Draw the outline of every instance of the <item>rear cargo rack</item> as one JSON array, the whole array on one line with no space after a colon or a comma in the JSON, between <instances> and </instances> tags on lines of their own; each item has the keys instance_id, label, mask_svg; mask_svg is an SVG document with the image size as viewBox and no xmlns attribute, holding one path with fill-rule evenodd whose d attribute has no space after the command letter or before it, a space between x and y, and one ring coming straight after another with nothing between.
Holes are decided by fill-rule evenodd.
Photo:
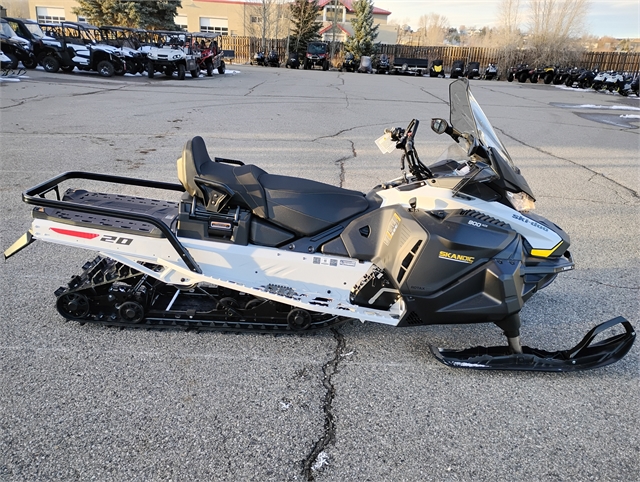
<instances>
[{"instance_id":1,"label":"rear cargo rack","mask_svg":"<svg viewBox=\"0 0 640 482\"><path fill-rule=\"evenodd\" d=\"M185 192L184 187L180 184L155 181L79 171L70 171L61 174L29 189L23 193L22 198L25 203L36 206L71 210L96 215L104 215L151 224L159 229L167 239L187 266L193 272L201 274L201 269L167 224L152 216L145 214L98 206L88 205L62 200L60 194L59 183L73 179L80 179L128 185L180 192ZM49 199L44 196L51 192L55 192L57 199Z\"/></svg>"}]
</instances>

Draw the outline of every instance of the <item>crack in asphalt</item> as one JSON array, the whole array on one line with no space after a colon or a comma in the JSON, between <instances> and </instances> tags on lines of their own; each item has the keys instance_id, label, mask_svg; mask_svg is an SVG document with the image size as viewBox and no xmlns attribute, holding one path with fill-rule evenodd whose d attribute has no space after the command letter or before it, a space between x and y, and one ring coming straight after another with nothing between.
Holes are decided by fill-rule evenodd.
<instances>
[{"instance_id":1,"label":"crack in asphalt","mask_svg":"<svg viewBox=\"0 0 640 482\"><path fill-rule=\"evenodd\" d=\"M635 191L625 186L601 173L570 159L558 156L543 149L530 145L519 139L507 133L502 129L495 127L493 128L505 136L519 143L524 146L528 147L546 155L550 156L556 159L568 162L576 166L584 169L593 174L593 175L588 181L588 182L597 177L601 177L607 180L626 191L635 199L640 199L640 195ZM616 194L621 195L617 191Z\"/></svg>"},{"instance_id":2,"label":"crack in asphalt","mask_svg":"<svg viewBox=\"0 0 640 482\"><path fill-rule=\"evenodd\" d=\"M603 282L596 279L589 278L585 279L573 277L565 277L566 279L570 279L581 282L591 282L595 283L599 285L605 286L617 289L624 289L636 291L640 291L640 286L621 286Z\"/></svg>"},{"instance_id":3,"label":"crack in asphalt","mask_svg":"<svg viewBox=\"0 0 640 482\"><path fill-rule=\"evenodd\" d=\"M335 163L339 168L339 187L343 187L345 181L346 173L345 166L345 162L350 159L357 157L357 153L355 147L354 141L348 139L351 145L352 153L351 155L343 157L335 161Z\"/></svg>"},{"instance_id":4,"label":"crack in asphalt","mask_svg":"<svg viewBox=\"0 0 640 482\"><path fill-rule=\"evenodd\" d=\"M324 432L304 461L302 474L308 482L315 480L313 467L317 460L319 455L324 451L326 447L334 442L336 429L332 403L335 397L336 390L332 381L333 377L338 371L338 365L345 347L346 343L344 335L337 328L330 328L336 341L336 346L334 350L333 356L323 367L323 385L326 390L323 406L324 418Z\"/></svg>"},{"instance_id":5,"label":"crack in asphalt","mask_svg":"<svg viewBox=\"0 0 640 482\"><path fill-rule=\"evenodd\" d=\"M251 86L246 94L244 94L245 97L252 94L255 89L260 86L267 82L266 80L257 84L252 87Z\"/></svg>"}]
</instances>

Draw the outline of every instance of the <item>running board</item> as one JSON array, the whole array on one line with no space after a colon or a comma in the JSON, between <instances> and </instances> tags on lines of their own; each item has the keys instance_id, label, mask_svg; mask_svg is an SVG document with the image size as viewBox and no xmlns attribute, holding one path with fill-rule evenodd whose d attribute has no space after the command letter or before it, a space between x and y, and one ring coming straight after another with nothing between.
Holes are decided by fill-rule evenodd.
<instances>
[{"instance_id":1,"label":"running board","mask_svg":"<svg viewBox=\"0 0 640 482\"><path fill-rule=\"evenodd\" d=\"M573 349L553 352L546 351L528 347L522 347L523 354L512 354L508 346L500 347L476 347L458 351L443 349L431 346L432 353L439 361L451 367L487 370L506 370L560 372L578 371L602 367L616 362L623 358L630 350L635 340L635 332L630 322L623 317L617 317L594 327ZM592 344L597 335L619 324L623 325L626 331L596 343Z\"/></svg>"}]
</instances>

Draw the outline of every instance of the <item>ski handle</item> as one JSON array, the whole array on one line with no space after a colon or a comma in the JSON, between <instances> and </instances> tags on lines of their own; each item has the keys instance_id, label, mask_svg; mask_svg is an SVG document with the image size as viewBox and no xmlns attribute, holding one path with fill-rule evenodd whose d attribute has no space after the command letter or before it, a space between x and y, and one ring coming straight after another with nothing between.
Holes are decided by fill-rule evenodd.
<instances>
[{"instance_id":1,"label":"ski handle","mask_svg":"<svg viewBox=\"0 0 640 482\"><path fill-rule=\"evenodd\" d=\"M601 344L607 344L618 341L619 338L628 338L632 340L635 338L635 332L633 327L629 321L621 316L617 317L602 323L591 329L577 345L571 349L564 352L569 359L573 359L580 356L582 351L588 348L596 337L598 335L608 329L619 324L622 324L626 331L626 335L619 335L595 344L594 346Z\"/></svg>"},{"instance_id":2,"label":"ski handle","mask_svg":"<svg viewBox=\"0 0 640 482\"><path fill-rule=\"evenodd\" d=\"M112 216L151 224L159 229L176 251L179 256L191 271L197 273L202 273L201 269L168 226L163 222L150 215L139 213L134 213L117 209L86 205L62 200L60 194L59 186L62 182L72 179L81 179L105 182L181 192L185 192L184 187L180 184L117 176L78 171L69 171L41 183L29 189L23 193L22 198L25 203L36 206L73 210L90 214ZM44 196L52 191L56 192L56 199L49 199Z\"/></svg>"}]
</instances>

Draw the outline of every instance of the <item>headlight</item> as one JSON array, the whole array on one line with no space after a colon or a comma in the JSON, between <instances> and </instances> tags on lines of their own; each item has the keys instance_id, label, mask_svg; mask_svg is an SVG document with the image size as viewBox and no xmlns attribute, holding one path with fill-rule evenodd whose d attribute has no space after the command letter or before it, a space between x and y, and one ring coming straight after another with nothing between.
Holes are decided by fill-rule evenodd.
<instances>
[{"instance_id":1,"label":"headlight","mask_svg":"<svg viewBox=\"0 0 640 482\"><path fill-rule=\"evenodd\" d=\"M510 202L515 209L520 212L525 212L530 211L535 209L535 203L534 199L527 194L523 192L518 193L514 193L507 191L507 196Z\"/></svg>"}]
</instances>

